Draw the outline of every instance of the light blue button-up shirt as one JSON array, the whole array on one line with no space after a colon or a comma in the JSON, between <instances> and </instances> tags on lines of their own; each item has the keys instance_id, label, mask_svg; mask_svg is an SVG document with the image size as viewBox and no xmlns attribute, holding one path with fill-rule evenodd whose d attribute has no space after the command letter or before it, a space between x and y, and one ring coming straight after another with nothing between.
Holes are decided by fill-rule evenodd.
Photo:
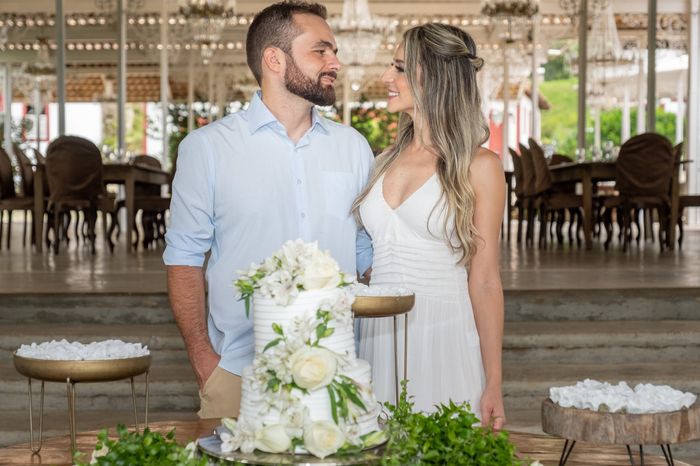
<instances>
[{"instance_id":1,"label":"light blue button-up shirt","mask_svg":"<svg viewBox=\"0 0 700 466\"><path fill-rule=\"evenodd\" d=\"M269 110L256 92L248 109L228 116L191 133L180 143L170 211L171 215L163 258L166 265L203 266L206 252L212 251L206 267L209 312L208 329L213 348L221 355L220 367L238 375L252 361L254 350L252 318L246 319L243 302L237 300L237 291L232 284L241 271L269 256L287 240L301 238L306 241L318 241L320 249L328 249L344 271L354 276L355 270L365 271L371 263L371 244L363 229L360 234L349 211L353 201L366 184L374 158L366 140L354 129L325 119L312 110L312 126L296 144L287 135L285 129Z\"/></svg>"}]
</instances>

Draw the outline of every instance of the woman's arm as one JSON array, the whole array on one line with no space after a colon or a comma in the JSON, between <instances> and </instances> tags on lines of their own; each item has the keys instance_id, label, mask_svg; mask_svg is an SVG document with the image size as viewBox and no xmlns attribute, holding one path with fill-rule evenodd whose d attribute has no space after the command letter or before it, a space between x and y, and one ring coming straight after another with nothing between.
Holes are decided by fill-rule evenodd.
<instances>
[{"instance_id":1,"label":"woman's arm","mask_svg":"<svg viewBox=\"0 0 700 466\"><path fill-rule=\"evenodd\" d=\"M481 417L483 425L493 424L495 430L500 430L505 423L505 417L502 393L502 348L504 317L504 302L499 267L499 234L504 211L505 195L505 179L502 164L497 154L481 148L470 165L470 179L476 194L474 218L475 227L479 234L476 251L470 262L468 288L474 311L475 320L480 339L480 344L486 379L486 386L481 399Z\"/></svg>"}]
</instances>

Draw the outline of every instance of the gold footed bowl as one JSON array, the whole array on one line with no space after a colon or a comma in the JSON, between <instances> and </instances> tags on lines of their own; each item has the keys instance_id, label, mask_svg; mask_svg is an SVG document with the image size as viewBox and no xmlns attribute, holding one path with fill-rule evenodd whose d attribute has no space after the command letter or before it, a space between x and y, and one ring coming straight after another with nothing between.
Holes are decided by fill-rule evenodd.
<instances>
[{"instance_id":1,"label":"gold footed bowl","mask_svg":"<svg viewBox=\"0 0 700 466\"><path fill-rule=\"evenodd\" d=\"M404 314L411 310L415 303L415 294L410 295L396 296L356 296L352 306L352 311L356 317L389 317Z\"/></svg>"},{"instance_id":2,"label":"gold footed bowl","mask_svg":"<svg viewBox=\"0 0 700 466\"><path fill-rule=\"evenodd\" d=\"M64 382L68 379L72 382L102 382L120 380L136 376L144 373L149 369L151 362L151 355L130 358L99 360L53 360L30 358L20 356L15 353L13 355L13 360L16 370L21 374L27 377L43 381Z\"/></svg>"}]
</instances>

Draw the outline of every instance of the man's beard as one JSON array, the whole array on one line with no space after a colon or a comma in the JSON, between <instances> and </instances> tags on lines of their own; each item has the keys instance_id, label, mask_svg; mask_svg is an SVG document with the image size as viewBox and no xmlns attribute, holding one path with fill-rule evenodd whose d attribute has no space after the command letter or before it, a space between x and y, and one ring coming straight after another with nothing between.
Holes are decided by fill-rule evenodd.
<instances>
[{"instance_id":1,"label":"man's beard","mask_svg":"<svg viewBox=\"0 0 700 466\"><path fill-rule=\"evenodd\" d=\"M291 55L287 54L287 66L284 78L285 85L288 91L313 103L320 106L326 106L334 104L336 99L334 86L325 86L321 83L321 79L326 76L337 78L337 73L332 71L321 73L316 82L304 74L299 68Z\"/></svg>"}]
</instances>

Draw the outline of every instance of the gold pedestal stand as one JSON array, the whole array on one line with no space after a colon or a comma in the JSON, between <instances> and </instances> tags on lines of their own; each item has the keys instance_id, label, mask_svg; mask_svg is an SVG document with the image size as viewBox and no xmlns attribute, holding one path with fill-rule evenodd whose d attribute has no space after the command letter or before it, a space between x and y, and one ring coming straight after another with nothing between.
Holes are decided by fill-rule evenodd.
<instances>
[{"instance_id":1,"label":"gold pedestal stand","mask_svg":"<svg viewBox=\"0 0 700 466\"><path fill-rule=\"evenodd\" d=\"M412 309L415 303L415 294L401 296L357 296L353 302L352 309L355 317L372 318L393 317L393 339L394 359L395 381L395 402L398 403L400 388L398 370L398 340L397 320L398 316L404 315L404 362L403 381L407 380L408 317L407 313Z\"/></svg>"},{"instance_id":2,"label":"gold pedestal stand","mask_svg":"<svg viewBox=\"0 0 700 466\"><path fill-rule=\"evenodd\" d=\"M30 430L30 447L33 453L38 453L42 446L44 387L45 382L65 382L67 387L68 419L72 449L76 451L75 384L81 382L103 382L130 379L134 416L135 427L138 431L135 387L134 386L134 377L142 374L146 374L145 407L145 420L144 425L148 426L149 383L148 378L151 361L151 355L132 358L101 360L51 360L22 357L14 353L13 358L14 365L18 372L28 378ZM32 384L32 379L41 380L41 396L40 405L38 443L34 443Z\"/></svg>"}]
</instances>

